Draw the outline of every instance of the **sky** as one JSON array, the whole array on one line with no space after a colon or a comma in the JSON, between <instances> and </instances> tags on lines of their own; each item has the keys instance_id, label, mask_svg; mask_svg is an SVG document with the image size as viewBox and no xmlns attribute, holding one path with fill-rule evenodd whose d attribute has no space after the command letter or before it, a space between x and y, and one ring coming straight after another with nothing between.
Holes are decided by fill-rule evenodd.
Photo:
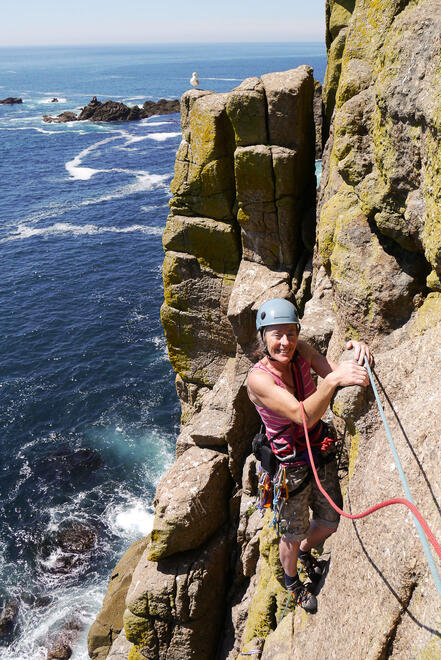
<instances>
[{"instance_id":1,"label":"sky","mask_svg":"<svg viewBox=\"0 0 441 660\"><path fill-rule=\"evenodd\" d=\"M22 0L18 2L4 2L2 8L1 46L71 45L92 44L141 44L175 42L275 42L324 41L324 26L325 0L206 0L154 0L77 0L72 4L57 0Z\"/></svg>"}]
</instances>

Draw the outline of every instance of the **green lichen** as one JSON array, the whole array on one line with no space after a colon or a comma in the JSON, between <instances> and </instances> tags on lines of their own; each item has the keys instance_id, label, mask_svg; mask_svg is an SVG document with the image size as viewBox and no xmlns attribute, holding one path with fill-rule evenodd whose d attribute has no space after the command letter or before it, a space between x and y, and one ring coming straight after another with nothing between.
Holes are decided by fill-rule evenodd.
<instances>
[{"instance_id":1,"label":"green lichen","mask_svg":"<svg viewBox=\"0 0 441 660\"><path fill-rule=\"evenodd\" d=\"M432 327L441 322L441 293L437 292L434 292L429 294L421 307L417 311L412 326L412 335L418 335L422 334Z\"/></svg>"},{"instance_id":2,"label":"green lichen","mask_svg":"<svg viewBox=\"0 0 441 660\"><path fill-rule=\"evenodd\" d=\"M226 275L236 275L241 258L240 249L240 237L238 227L221 221L216 221L209 218L194 218L169 216L163 236L163 246L166 251L170 251L194 255L203 269L209 269L217 274ZM166 272L174 267L168 264L164 277L168 276Z\"/></svg>"},{"instance_id":3,"label":"green lichen","mask_svg":"<svg viewBox=\"0 0 441 660\"><path fill-rule=\"evenodd\" d=\"M330 265L330 259L335 246L335 238L337 227L341 225L344 218L352 214L353 210L358 207L358 200L351 187L346 184L342 183L338 191L323 205L318 226L318 242L319 250L322 262L328 269Z\"/></svg>"},{"instance_id":4,"label":"green lichen","mask_svg":"<svg viewBox=\"0 0 441 660\"><path fill-rule=\"evenodd\" d=\"M360 434L353 422L349 421L347 423L347 428L350 438L351 446L350 444L349 461L348 478L351 479L353 475L355 469L355 465L358 457L360 437Z\"/></svg>"},{"instance_id":5,"label":"green lichen","mask_svg":"<svg viewBox=\"0 0 441 660\"><path fill-rule=\"evenodd\" d=\"M441 292L441 274L439 274L434 270L433 269L427 278L426 283L427 287L433 291L440 292Z\"/></svg>"},{"instance_id":6,"label":"green lichen","mask_svg":"<svg viewBox=\"0 0 441 660\"><path fill-rule=\"evenodd\" d=\"M127 640L138 646L146 646L154 644L156 635L153 623L148 617L140 617L134 614L130 610L126 610L124 614L124 629Z\"/></svg>"},{"instance_id":7,"label":"green lichen","mask_svg":"<svg viewBox=\"0 0 441 660\"><path fill-rule=\"evenodd\" d=\"M261 569L258 583L250 607L244 635L245 644L256 637L265 638L277 627L282 615L289 597L283 586L283 569L280 563L279 554L279 539L274 530L269 524L273 513L268 510L265 520L265 524L260 536ZM290 603L289 609L294 609L294 604Z\"/></svg>"},{"instance_id":8,"label":"green lichen","mask_svg":"<svg viewBox=\"0 0 441 660\"><path fill-rule=\"evenodd\" d=\"M345 333L344 333L346 341L348 341L352 339L355 340L360 340L360 335L359 331L350 324L347 324L345 329Z\"/></svg>"}]
</instances>

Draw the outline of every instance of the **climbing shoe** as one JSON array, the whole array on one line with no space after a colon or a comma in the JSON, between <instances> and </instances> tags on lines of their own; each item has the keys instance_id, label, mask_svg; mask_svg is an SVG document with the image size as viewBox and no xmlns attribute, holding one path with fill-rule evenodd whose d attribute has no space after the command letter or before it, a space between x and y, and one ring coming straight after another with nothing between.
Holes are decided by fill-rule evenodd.
<instances>
[{"instance_id":1,"label":"climbing shoe","mask_svg":"<svg viewBox=\"0 0 441 660\"><path fill-rule=\"evenodd\" d=\"M303 569L309 579L313 584L314 588L318 583L322 575L322 570L318 562L313 555L309 552L304 552L300 551L298 558Z\"/></svg>"},{"instance_id":2,"label":"climbing shoe","mask_svg":"<svg viewBox=\"0 0 441 660\"><path fill-rule=\"evenodd\" d=\"M317 599L300 580L298 576L290 577L285 572L284 581L286 590L292 594L295 602L307 612L310 613L315 613L317 609Z\"/></svg>"}]
</instances>

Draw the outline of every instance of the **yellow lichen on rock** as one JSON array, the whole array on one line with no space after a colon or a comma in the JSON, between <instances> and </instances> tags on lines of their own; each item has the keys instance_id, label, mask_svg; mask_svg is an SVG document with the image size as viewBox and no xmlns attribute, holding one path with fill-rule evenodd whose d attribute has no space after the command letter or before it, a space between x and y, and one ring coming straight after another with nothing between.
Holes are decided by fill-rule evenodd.
<instances>
[{"instance_id":1,"label":"yellow lichen on rock","mask_svg":"<svg viewBox=\"0 0 441 660\"><path fill-rule=\"evenodd\" d=\"M272 516L271 510L266 513L266 522L260 536L260 573L257 586L250 607L244 635L244 643L248 642L255 637L265 638L275 629L280 619L289 597L288 593L283 586L283 569L280 563L279 554L279 539L273 527L268 526Z\"/></svg>"}]
</instances>

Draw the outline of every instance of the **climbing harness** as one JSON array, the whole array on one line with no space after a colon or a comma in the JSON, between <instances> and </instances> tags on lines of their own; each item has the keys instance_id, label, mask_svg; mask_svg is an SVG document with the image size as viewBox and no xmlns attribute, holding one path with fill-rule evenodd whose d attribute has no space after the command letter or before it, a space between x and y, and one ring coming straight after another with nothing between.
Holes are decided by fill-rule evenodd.
<instances>
[{"instance_id":1,"label":"climbing harness","mask_svg":"<svg viewBox=\"0 0 441 660\"><path fill-rule=\"evenodd\" d=\"M394 498L379 503L359 514L349 514L345 512L336 505L321 484L316 469L310 443L304 409L302 400L300 405L308 453L310 460L312 469L318 488L334 509L342 516L353 520L363 518L380 509L393 504L403 504L409 508L419 523L441 560L441 548L423 517L413 503L407 499L401 498ZM376 398L377 402L388 436L392 439L375 386L367 359L365 357L365 363L367 367L369 376ZM429 549L428 550L431 560L428 564L436 570L432 573L440 596L441 598L441 586L438 590L439 577ZM395 448L394 456L399 461L397 453ZM406 482L403 471L404 482ZM402 473L402 468L400 463L401 471Z\"/></svg>"}]
</instances>

